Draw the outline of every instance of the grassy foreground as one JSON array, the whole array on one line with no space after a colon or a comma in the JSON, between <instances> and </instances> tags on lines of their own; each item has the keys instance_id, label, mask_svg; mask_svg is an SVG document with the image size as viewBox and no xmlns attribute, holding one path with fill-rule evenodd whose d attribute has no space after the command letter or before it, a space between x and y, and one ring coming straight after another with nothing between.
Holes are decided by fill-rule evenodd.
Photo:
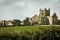
<instances>
[{"instance_id":1,"label":"grassy foreground","mask_svg":"<svg viewBox=\"0 0 60 40\"><path fill-rule=\"evenodd\" d=\"M0 27L0 40L59 40L60 36L60 27L54 26L17 26L15 27Z\"/></svg>"}]
</instances>

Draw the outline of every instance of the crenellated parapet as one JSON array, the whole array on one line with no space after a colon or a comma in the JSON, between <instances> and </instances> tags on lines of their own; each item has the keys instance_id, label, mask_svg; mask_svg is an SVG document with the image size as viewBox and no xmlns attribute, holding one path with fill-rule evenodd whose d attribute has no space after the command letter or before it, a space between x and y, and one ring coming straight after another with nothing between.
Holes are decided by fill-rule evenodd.
<instances>
[{"instance_id":1,"label":"crenellated parapet","mask_svg":"<svg viewBox=\"0 0 60 40\"><path fill-rule=\"evenodd\" d=\"M39 16L50 16L50 8L46 9L45 7L42 11L40 8L40 12Z\"/></svg>"}]
</instances>

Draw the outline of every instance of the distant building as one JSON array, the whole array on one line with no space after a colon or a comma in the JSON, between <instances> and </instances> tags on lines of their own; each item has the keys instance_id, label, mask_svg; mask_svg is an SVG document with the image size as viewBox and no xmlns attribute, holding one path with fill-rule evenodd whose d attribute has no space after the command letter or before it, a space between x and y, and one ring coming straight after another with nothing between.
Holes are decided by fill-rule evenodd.
<instances>
[{"instance_id":1,"label":"distant building","mask_svg":"<svg viewBox=\"0 0 60 40\"><path fill-rule=\"evenodd\" d=\"M39 10L39 15L36 15L36 14L31 18L25 17L27 18L22 21L16 19L12 20L7 20L9 21L4 20L0 21L0 26L22 26L27 25L25 26L32 25L60 25L60 20L59 20L57 15L56 14L55 12L51 17L50 14L50 8L48 9L44 8L44 10L39 9L41 10Z\"/></svg>"},{"instance_id":2,"label":"distant building","mask_svg":"<svg viewBox=\"0 0 60 40\"><path fill-rule=\"evenodd\" d=\"M8 25L6 26L13 26L14 25L12 20L8 20L6 24Z\"/></svg>"},{"instance_id":3,"label":"distant building","mask_svg":"<svg viewBox=\"0 0 60 40\"><path fill-rule=\"evenodd\" d=\"M4 26L2 27L7 26L13 26L13 24L11 20L5 21L7 20L3 20L0 22L0 26Z\"/></svg>"},{"instance_id":4,"label":"distant building","mask_svg":"<svg viewBox=\"0 0 60 40\"><path fill-rule=\"evenodd\" d=\"M45 7L44 10L41 10L40 8L40 12L38 16L36 15L34 15L31 19L30 17L26 23L29 22L31 26L32 25L57 25L58 23L58 18L55 12L51 17L50 14L50 8L47 10Z\"/></svg>"},{"instance_id":5,"label":"distant building","mask_svg":"<svg viewBox=\"0 0 60 40\"><path fill-rule=\"evenodd\" d=\"M60 18L58 21L58 25L60 25Z\"/></svg>"},{"instance_id":6,"label":"distant building","mask_svg":"<svg viewBox=\"0 0 60 40\"><path fill-rule=\"evenodd\" d=\"M24 25L24 21L21 21L20 25L23 26Z\"/></svg>"}]
</instances>

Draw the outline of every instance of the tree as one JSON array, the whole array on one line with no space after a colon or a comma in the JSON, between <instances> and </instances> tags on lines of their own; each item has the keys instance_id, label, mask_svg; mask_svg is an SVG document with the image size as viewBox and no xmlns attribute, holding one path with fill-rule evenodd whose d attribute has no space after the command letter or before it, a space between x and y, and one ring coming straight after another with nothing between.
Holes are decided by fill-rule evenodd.
<instances>
[{"instance_id":1,"label":"tree","mask_svg":"<svg viewBox=\"0 0 60 40\"><path fill-rule=\"evenodd\" d=\"M14 26L20 26L21 21L16 19L14 19L13 22Z\"/></svg>"},{"instance_id":2,"label":"tree","mask_svg":"<svg viewBox=\"0 0 60 40\"><path fill-rule=\"evenodd\" d=\"M29 20L28 22L29 18L27 16L26 19L24 21L24 25L30 25Z\"/></svg>"}]
</instances>

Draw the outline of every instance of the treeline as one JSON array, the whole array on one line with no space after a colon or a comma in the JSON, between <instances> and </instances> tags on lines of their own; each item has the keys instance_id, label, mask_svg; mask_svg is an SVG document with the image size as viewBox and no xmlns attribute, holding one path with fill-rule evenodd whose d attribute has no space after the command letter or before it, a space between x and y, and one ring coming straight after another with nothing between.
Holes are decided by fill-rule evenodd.
<instances>
[{"instance_id":1,"label":"treeline","mask_svg":"<svg viewBox=\"0 0 60 40\"><path fill-rule=\"evenodd\" d=\"M1 35L0 36L0 40L60 40L60 27L52 27L48 29L40 28L39 29L35 31L31 31L30 29L30 31L26 30L25 29L23 33L23 31L18 34L19 33L12 34L6 33L8 34L5 33Z\"/></svg>"},{"instance_id":2,"label":"treeline","mask_svg":"<svg viewBox=\"0 0 60 40\"><path fill-rule=\"evenodd\" d=\"M26 19L22 21L17 19L11 20L4 20L0 21L0 27L4 27L15 26L23 26L27 25L26 26L31 24L28 22L28 18L26 18Z\"/></svg>"},{"instance_id":3,"label":"treeline","mask_svg":"<svg viewBox=\"0 0 60 40\"><path fill-rule=\"evenodd\" d=\"M29 18L27 16L26 19L22 21L18 19L8 20L4 20L0 21L0 26L3 27L15 26L27 26L31 25L31 26L36 24L38 23L32 23L32 25L29 21Z\"/></svg>"}]
</instances>

